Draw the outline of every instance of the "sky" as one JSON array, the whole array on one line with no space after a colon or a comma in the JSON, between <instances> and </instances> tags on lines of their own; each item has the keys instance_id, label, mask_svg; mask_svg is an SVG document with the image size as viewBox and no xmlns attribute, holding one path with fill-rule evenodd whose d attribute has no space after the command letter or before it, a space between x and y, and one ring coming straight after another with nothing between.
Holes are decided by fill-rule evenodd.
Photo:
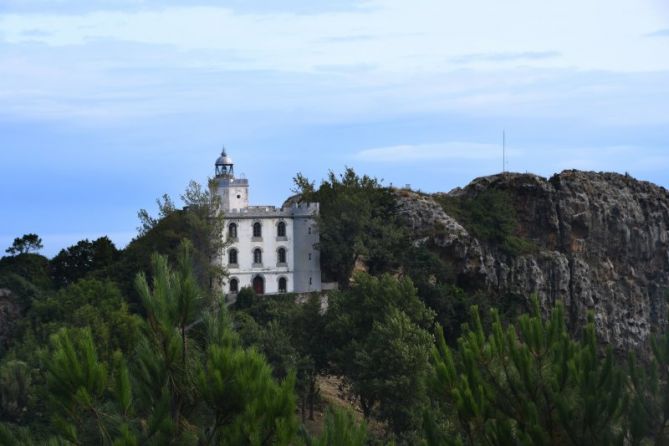
<instances>
[{"instance_id":1,"label":"sky","mask_svg":"<svg viewBox=\"0 0 669 446\"><path fill-rule=\"evenodd\" d=\"M502 132L506 134L507 170L548 176L566 169L624 172L669 188L669 3L664 0L563 0L558 2L474 0L327 0L239 0L223 1L191 0L0 0L0 248L5 249L17 236L34 231L44 239L43 254L50 256L82 239L107 235L121 248L136 235L138 209L156 212L155 199L165 193L177 198L191 180L206 181L224 144L235 163L235 171L249 178L251 204L280 204L291 193L292 179L298 171L317 182L331 170L339 173L347 166L384 180L384 184L405 185L428 192L446 191L502 170Z\"/></svg>"}]
</instances>

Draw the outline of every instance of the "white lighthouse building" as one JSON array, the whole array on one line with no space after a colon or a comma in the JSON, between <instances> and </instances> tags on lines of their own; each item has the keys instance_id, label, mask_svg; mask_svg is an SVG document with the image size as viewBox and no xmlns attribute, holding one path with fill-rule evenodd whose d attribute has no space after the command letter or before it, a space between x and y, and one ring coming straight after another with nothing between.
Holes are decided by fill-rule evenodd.
<instances>
[{"instance_id":1,"label":"white lighthouse building","mask_svg":"<svg viewBox=\"0 0 669 446\"><path fill-rule=\"evenodd\" d=\"M222 261L229 274L228 282L224 286L224 293L235 294L243 287L252 287L257 294L268 294L292 292L302 293L321 290L320 256L317 247L319 236L315 219L319 211L319 203L297 203L281 208L273 206L249 206L248 179L235 177L233 162L224 149L215 164L215 176L217 191L221 199L225 222L224 239L228 241Z\"/></svg>"}]
</instances>

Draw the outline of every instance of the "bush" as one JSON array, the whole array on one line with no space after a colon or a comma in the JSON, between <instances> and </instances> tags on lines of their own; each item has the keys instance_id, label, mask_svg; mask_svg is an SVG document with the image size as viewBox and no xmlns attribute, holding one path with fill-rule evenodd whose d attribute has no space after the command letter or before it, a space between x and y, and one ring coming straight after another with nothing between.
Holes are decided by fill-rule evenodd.
<instances>
[{"instance_id":1,"label":"bush","mask_svg":"<svg viewBox=\"0 0 669 446\"><path fill-rule=\"evenodd\" d=\"M519 233L520 227L512 197L507 191L489 189L479 193L473 197L455 197L444 195L435 197L446 213L457 220L475 237L496 247L509 256L518 256L536 251L537 247L532 241L521 237Z\"/></svg>"}]
</instances>

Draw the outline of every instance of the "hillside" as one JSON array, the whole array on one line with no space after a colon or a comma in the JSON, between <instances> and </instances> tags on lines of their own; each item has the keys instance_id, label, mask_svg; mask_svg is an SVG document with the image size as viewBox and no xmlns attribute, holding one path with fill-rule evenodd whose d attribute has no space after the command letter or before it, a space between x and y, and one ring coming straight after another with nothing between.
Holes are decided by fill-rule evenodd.
<instances>
[{"instance_id":1,"label":"hillside","mask_svg":"<svg viewBox=\"0 0 669 446\"><path fill-rule=\"evenodd\" d=\"M323 278L339 283L339 289L310 295L256 295L252 288L241 288L234 305L224 301L218 282L226 273L211 262L222 247L223 219L211 194L191 183L188 205L180 211L166 195L155 218L140 210L141 233L125 248L117 251L110 239L82 240L50 259L29 251L0 258L0 445L61 444L208 444L346 445L543 444L662 444L669 440L669 334L665 333L669 282L669 193L663 188L618 174L566 171L547 179L533 175L505 174L480 178L451 192L430 194L385 187L376 179L347 170L342 175L331 174L318 186L297 174L298 194L288 200L320 202L319 241Z\"/></svg>"},{"instance_id":2,"label":"hillside","mask_svg":"<svg viewBox=\"0 0 669 446\"><path fill-rule=\"evenodd\" d=\"M642 345L652 332L661 330L666 322L669 287L669 190L619 174L586 172L569 170L548 179L528 174L506 174L477 178L464 188L432 195L397 190L400 213L414 235L414 240L435 250L452 268L455 283L467 290L484 290L499 300L527 299L536 294L544 309L551 308L558 299L565 302L571 327L582 328L589 311L593 311L598 335L605 342L626 350ZM477 233L477 224L487 218L490 226L502 228L506 222L512 242ZM467 210L467 205L481 200L481 209Z\"/></svg>"}]
</instances>

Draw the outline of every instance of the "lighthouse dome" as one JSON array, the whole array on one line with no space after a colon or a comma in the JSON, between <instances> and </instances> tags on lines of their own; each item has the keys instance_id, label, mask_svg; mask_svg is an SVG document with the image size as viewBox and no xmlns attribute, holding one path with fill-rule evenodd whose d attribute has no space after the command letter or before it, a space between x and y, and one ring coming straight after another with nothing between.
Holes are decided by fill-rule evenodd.
<instances>
[{"instance_id":1,"label":"lighthouse dome","mask_svg":"<svg viewBox=\"0 0 669 446\"><path fill-rule=\"evenodd\" d=\"M232 159L227 155L225 148L224 147L221 154L217 159L215 164L218 166L226 165L230 165L234 164Z\"/></svg>"}]
</instances>

